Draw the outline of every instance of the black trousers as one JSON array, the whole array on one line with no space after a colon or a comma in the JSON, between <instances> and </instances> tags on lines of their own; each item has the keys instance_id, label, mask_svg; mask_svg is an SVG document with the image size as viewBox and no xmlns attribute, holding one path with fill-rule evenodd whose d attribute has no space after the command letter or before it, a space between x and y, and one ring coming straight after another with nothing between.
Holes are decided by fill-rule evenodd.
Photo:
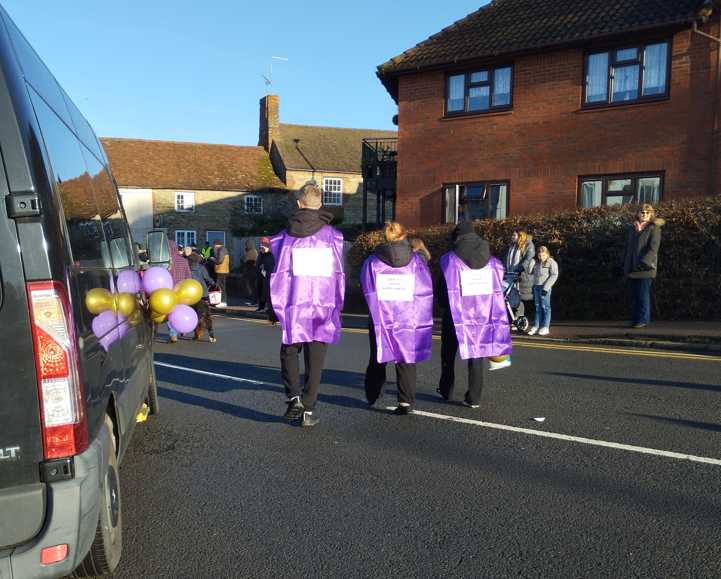
<instances>
[{"instance_id":1,"label":"black trousers","mask_svg":"<svg viewBox=\"0 0 721 579\"><path fill-rule=\"evenodd\" d=\"M221 292L221 298L222 302L227 303L226 279L227 275L226 273L217 273L217 284L219 287Z\"/></svg>"},{"instance_id":2,"label":"black trousers","mask_svg":"<svg viewBox=\"0 0 721 579\"><path fill-rule=\"evenodd\" d=\"M286 394L289 398L300 396L306 411L313 411L316 407L318 393L324 361L329 343L314 341L313 342L290 344L282 344L280 352L281 372ZM303 351L305 368L305 386L301 389L298 354Z\"/></svg>"},{"instance_id":3,"label":"black trousers","mask_svg":"<svg viewBox=\"0 0 721 579\"><path fill-rule=\"evenodd\" d=\"M450 310L446 308L443 315L441 333L441 375L439 383L439 388L443 396L448 399L452 399L455 383L455 361L459 346ZM468 359L468 389L465 395L466 401L474 405L480 405L483 383L483 358Z\"/></svg>"},{"instance_id":4,"label":"black trousers","mask_svg":"<svg viewBox=\"0 0 721 579\"><path fill-rule=\"evenodd\" d=\"M369 323L370 356L365 376L365 391L368 402L373 403L385 393L386 387L386 363L377 363L377 342L373 325ZM414 404L417 378L416 363L409 363L399 362L395 364L397 379L397 399L399 403L404 402L410 404Z\"/></svg>"}]
</instances>

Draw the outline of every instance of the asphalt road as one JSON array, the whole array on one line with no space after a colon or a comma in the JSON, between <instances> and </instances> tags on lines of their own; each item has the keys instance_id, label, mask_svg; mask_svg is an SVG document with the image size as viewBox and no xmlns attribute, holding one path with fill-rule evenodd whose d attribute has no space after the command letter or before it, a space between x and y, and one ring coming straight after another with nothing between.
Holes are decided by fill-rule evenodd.
<instances>
[{"instance_id":1,"label":"asphalt road","mask_svg":"<svg viewBox=\"0 0 721 579\"><path fill-rule=\"evenodd\" d=\"M721 417L719 412L721 357L552 345L515 345L511 368L487 373L481 409L473 410L460 405L466 379L465 364L458 360L456 402L444 402L433 395L440 374L440 341L434 339L432 359L419 365L416 413L408 417L367 408L362 380L369 351L366 331L343 331L339 345L329 347L319 401L320 425L308 429L281 422L285 406L279 367L280 330L254 320L215 317L216 343L157 344L156 364L162 413L139 425L120 469L124 532L123 556L115 578L256 578L301 577L488 578L721 577ZM394 383L389 382L388 407L395 406Z\"/></svg>"}]
</instances>

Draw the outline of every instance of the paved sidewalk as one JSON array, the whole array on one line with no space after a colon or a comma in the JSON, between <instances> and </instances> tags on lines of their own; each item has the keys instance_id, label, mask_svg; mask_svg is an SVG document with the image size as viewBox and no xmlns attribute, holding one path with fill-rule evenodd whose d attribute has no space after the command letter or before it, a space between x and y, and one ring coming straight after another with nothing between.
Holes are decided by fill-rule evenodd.
<instances>
[{"instance_id":1,"label":"paved sidewalk","mask_svg":"<svg viewBox=\"0 0 721 579\"><path fill-rule=\"evenodd\" d=\"M721 321L654 321L648 326L642 329L624 328L626 322L553 320L548 336L529 336L512 330L512 339L536 342L577 343L686 351L721 353ZM230 298L228 308L213 308L215 314L263 319L267 319L267 313L255 313L255 308L244 306L245 300L238 298ZM367 328L367 314L342 314L342 323L344 327L363 329ZM440 333L440 319L434 319L434 333Z\"/></svg>"}]
</instances>

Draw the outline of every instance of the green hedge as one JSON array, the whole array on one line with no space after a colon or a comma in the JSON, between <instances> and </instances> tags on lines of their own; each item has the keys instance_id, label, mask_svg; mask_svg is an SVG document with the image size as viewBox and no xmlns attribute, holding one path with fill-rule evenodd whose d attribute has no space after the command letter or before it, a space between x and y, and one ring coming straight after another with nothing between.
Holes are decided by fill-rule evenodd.
<instances>
[{"instance_id":1,"label":"green hedge","mask_svg":"<svg viewBox=\"0 0 721 579\"><path fill-rule=\"evenodd\" d=\"M613 320L627 319L630 314L630 306L620 264L620 257L628 229L638 210L638 205L579 209L534 216L518 216L500 220L475 221L473 225L479 236L489 242L493 255L502 260L506 254L514 228L525 228L533 238L536 249L545 244L559 265L560 275L552 295L553 316L560 319ZM660 203L656 206L657 217L665 219L658 261L658 275L652 287L652 317L658 319L721 319L721 197L696 197ZM382 237L378 231L360 235L346 257L348 284L346 303L349 309L364 310L365 302L358 284L360 268ZM454 225L439 225L410 231L408 238L417 237L422 239L432 255L430 266L435 280L439 272L439 258L450 249L450 234Z\"/></svg>"}]
</instances>

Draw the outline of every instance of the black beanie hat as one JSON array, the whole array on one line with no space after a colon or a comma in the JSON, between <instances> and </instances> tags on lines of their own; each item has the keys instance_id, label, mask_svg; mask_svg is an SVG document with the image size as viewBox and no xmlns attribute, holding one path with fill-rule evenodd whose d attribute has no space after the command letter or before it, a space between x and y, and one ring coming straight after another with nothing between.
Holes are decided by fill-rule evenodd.
<instances>
[{"instance_id":1,"label":"black beanie hat","mask_svg":"<svg viewBox=\"0 0 721 579\"><path fill-rule=\"evenodd\" d=\"M469 222L463 222L459 223L452 231L452 240L455 241L459 236L464 235L470 233L475 233L473 225Z\"/></svg>"}]
</instances>

